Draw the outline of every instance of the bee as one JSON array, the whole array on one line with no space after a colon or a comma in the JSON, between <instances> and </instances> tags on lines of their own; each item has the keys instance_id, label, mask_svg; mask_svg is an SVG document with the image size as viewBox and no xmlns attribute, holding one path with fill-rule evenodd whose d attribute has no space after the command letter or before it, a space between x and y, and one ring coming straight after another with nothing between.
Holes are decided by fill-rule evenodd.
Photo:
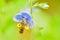
<instances>
[{"instance_id":1,"label":"bee","mask_svg":"<svg viewBox=\"0 0 60 40\"><path fill-rule=\"evenodd\" d=\"M23 33L25 29L28 30L29 29L28 24L25 18L23 18L22 22L18 23L17 25L19 29L19 33Z\"/></svg>"}]
</instances>

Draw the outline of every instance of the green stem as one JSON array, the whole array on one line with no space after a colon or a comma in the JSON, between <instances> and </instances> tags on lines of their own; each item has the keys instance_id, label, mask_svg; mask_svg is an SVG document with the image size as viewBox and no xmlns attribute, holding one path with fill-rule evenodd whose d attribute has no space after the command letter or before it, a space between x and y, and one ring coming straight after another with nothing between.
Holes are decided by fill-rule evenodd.
<instances>
[{"instance_id":1,"label":"green stem","mask_svg":"<svg viewBox=\"0 0 60 40\"><path fill-rule=\"evenodd\" d=\"M32 16L32 0L30 0L30 12Z\"/></svg>"}]
</instances>

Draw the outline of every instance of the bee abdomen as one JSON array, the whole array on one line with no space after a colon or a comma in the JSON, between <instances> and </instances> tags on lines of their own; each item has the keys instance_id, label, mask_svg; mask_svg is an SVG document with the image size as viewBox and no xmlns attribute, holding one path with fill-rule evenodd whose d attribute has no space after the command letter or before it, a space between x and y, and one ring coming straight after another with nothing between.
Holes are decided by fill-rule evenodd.
<instances>
[{"instance_id":1,"label":"bee abdomen","mask_svg":"<svg viewBox=\"0 0 60 40\"><path fill-rule=\"evenodd\" d=\"M23 33L23 31L25 30L21 29L20 28L19 33Z\"/></svg>"}]
</instances>

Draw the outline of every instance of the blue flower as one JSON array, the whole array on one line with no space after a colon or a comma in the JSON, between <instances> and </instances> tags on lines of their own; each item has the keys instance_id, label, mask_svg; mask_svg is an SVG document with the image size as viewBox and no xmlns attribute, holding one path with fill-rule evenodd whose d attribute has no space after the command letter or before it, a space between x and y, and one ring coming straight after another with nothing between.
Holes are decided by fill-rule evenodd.
<instances>
[{"instance_id":1,"label":"blue flower","mask_svg":"<svg viewBox=\"0 0 60 40\"><path fill-rule=\"evenodd\" d=\"M31 15L25 12L20 13L22 14L16 14L14 17L14 21L18 22L22 22L23 18L25 18L28 23L28 24L31 28L33 26L33 22L32 17Z\"/></svg>"}]
</instances>

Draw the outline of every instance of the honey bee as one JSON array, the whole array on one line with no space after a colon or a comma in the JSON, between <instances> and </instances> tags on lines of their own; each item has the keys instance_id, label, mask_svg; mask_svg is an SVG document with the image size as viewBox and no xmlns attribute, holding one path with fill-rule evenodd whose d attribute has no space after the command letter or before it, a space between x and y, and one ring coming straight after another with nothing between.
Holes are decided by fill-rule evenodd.
<instances>
[{"instance_id":1,"label":"honey bee","mask_svg":"<svg viewBox=\"0 0 60 40\"><path fill-rule=\"evenodd\" d=\"M28 30L29 29L28 24L25 18L23 18L22 22L18 23L17 25L19 29L19 33L23 33L25 29Z\"/></svg>"}]
</instances>

